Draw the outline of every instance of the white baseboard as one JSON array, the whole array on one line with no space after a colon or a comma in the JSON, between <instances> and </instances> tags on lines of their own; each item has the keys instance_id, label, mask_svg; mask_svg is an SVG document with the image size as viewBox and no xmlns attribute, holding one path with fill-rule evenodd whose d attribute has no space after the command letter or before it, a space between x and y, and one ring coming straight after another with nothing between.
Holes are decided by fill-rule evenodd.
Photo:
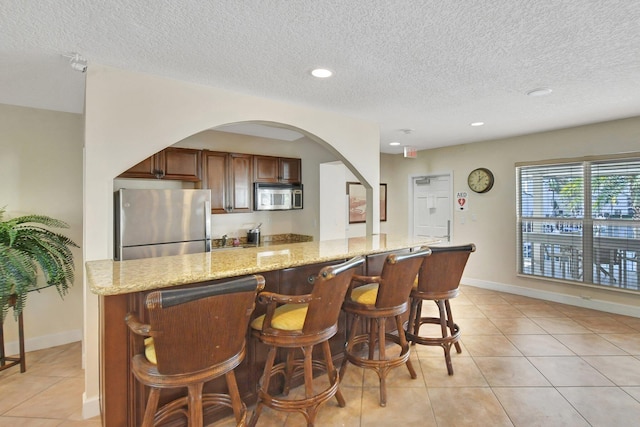
<instances>
[{"instance_id":1,"label":"white baseboard","mask_svg":"<svg viewBox=\"0 0 640 427\"><path fill-rule=\"evenodd\" d=\"M79 341L83 340L82 330L79 329L75 330L66 331L54 334L25 339L25 350L26 352L44 349ZM6 342L5 345L5 351L7 355L17 355L19 352L19 344L17 340L16 341Z\"/></svg>"},{"instance_id":2,"label":"white baseboard","mask_svg":"<svg viewBox=\"0 0 640 427\"><path fill-rule=\"evenodd\" d=\"M100 402L98 397L90 398L92 399L87 399L86 394L87 393L83 393L83 407L82 414L84 419L92 418L100 415Z\"/></svg>"},{"instance_id":3,"label":"white baseboard","mask_svg":"<svg viewBox=\"0 0 640 427\"><path fill-rule=\"evenodd\" d=\"M581 297L517 286L475 279L463 278L462 283L466 285L524 296L549 301L580 307L602 311L617 314L636 317L640 317L640 307L601 300L587 299Z\"/></svg>"}]
</instances>

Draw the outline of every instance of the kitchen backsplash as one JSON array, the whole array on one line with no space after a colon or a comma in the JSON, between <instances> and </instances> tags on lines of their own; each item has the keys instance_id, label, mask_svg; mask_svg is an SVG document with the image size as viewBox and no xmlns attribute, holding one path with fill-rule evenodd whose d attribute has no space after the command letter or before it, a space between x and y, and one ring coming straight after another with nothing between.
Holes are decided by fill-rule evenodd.
<instances>
[{"instance_id":1,"label":"kitchen backsplash","mask_svg":"<svg viewBox=\"0 0 640 427\"><path fill-rule=\"evenodd\" d=\"M285 234L263 235L260 239L260 246L276 245L283 244L314 241L312 236L288 233ZM222 239L212 239L211 243L213 249L222 247ZM248 245L246 236L238 237L240 247ZM234 237L228 237L226 243L225 247L233 246Z\"/></svg>"}]
</instances>

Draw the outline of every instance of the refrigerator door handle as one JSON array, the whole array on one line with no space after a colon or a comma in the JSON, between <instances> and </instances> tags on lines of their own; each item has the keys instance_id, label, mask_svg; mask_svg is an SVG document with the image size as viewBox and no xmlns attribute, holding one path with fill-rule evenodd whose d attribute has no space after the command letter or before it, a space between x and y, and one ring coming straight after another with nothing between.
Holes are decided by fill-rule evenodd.
<instances>
[{"instance_id":1,"label":"refrigerator door handle","mask_svg":"<svg viewBox=\"0 0 640 427\"><path fill-rule=\"evenodd\" d=\"M211 212L210 201L205 201L204 205L205 213L204 218L205 216L205 252L211 252Z\"/></svg>"}]
</instances>

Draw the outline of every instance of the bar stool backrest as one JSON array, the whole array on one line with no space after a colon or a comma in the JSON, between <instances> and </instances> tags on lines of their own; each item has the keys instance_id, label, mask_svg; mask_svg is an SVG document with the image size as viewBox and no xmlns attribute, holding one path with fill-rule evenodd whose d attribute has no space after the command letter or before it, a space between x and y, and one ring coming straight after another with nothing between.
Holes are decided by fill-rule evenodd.
<instances>
[{"instance_id":1,"label":"bar stool backrest","mask_svg":"<svg viewBox=\"0 0 640 427\"><path fill-rule=\"evenodd\" d=\"M436 300L453 298L459 293L458 289L462 275L470 254L476 250L474 243L465 245L444 247L431 247L432 255L424 259L418 278L418 290L423 297Z\"/></svg>"},{"instance_id":2,"label":"bar stool backrest","mask_svg":"<svg viewBox=\"0 0 640 427\"><path fill-rule=\"evenodd\" d=\"M303 327L303 334L309 334L322 331L336 324L338 319L345 296L356 268L364 264L364 258L359 256L338 265L328 266L321 269L317 276L312 276L313 286L311 297Z\"/></svg>"},{"instance_id":3,"label":"bar stool backrest","mask_svg":"<svg viewBox=\"0 0 640 427\"><path fill-rule=\"evenodd\" d=\"M219 284L214 284L192 288L157 291L151 292L146 299L150 328L149 335L153 337L157 361L157 369L160 374L169 375L199 371L224 361L243 351L248 323L254 308L257 291L264 286L264 278L260 276L251 276Z\"/></svg>"},{"instance_id":4,"label":"bar stool backrest","mask_svg":"<svg viewBox=\"0 0 640 427\"><path fill-rule=\"evenodd\" d=\"M430 248L423 248L417 251L404 254L389 254L383 266L375 306L377 308L386 308L398 306L407 302L417 274L424 259L429 257L431 253Z\"/></svg>"}]
</instances>

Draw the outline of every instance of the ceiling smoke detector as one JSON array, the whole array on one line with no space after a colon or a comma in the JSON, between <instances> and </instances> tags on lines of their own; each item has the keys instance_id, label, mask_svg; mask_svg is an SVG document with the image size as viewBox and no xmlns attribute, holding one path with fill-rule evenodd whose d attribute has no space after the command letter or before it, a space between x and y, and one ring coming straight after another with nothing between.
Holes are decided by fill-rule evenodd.
<instances>
[{"instance_id":1,"label":"ceiling smoke detector","mask_svg":"<svg viewBox=\"0 0 640 427\"><path fill-rule=\"evenodd\" d=\"M87 69L87 61L84 57L77 53L72 53L68 54L63 54L62 56L69 59L70 65L73 70L78 71L84 73Z\"/></svg>"}]
</instances>

